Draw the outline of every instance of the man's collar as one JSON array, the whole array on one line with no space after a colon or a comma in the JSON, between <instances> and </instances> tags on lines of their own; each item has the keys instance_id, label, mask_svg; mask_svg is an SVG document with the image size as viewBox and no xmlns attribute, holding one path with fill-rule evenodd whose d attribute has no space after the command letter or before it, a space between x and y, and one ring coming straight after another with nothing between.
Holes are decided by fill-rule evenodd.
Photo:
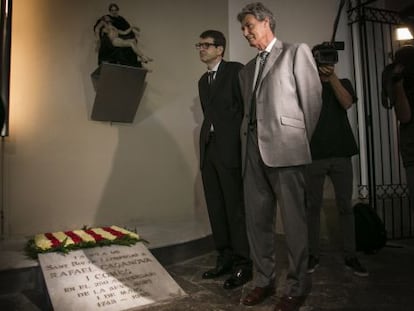
<instances>
[{"instance_id":1,"label":"man's collar","mask_svg":"<svg viewBox=\"0 0 414 311\"><path fill-rule=\"evenodd\" d=\"M208 71L217 71L219 67L220 63L221 65L222 60L222 58L218 63L211 68L209 69L208 67Z\"/></svg>"},{"instance_id":2,"label":"man's collar","mask_svg":"<svg viewBox=\"0 0 414 311\"><path fill-rule=\"evenodd\" d=\"M265 50L266 51L270 53L274 45L277 40L275 36L272 40L267 46Z\"/></svg>"}]
</instances>

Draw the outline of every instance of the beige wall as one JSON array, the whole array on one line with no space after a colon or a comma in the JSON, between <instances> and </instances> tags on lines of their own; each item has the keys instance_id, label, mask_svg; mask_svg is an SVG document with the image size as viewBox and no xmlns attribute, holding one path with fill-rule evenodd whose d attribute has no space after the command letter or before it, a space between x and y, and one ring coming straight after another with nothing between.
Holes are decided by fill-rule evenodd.
<instances>
[{"instance_id":1,"label":"beige wall","mask_svg":"<svg viewBox=\"0 0 414 311\"><path fill-rule=\"evenodd\" d=\"M227 34L227 2L221 0L201 1L183 0L117 1L121 9L120 13L132 24L141 27L141 48L156 60L150 66L153 72L148 75L148 86L133 124L112 124L93 121L89 118L95 95L89 75L96 67L97 58L92 28L97 18L106 13L110 1L94 0L39 0L33 1L15 0L13 10L10 135L5 141L5 204L6 234L21 235L47 231L77 228L86 225L119 224L167 219L182 219L200 213L204 215L202 194L199 185L197 152L198 132L201 115L197 94L197 80L204 70L194 46L203 30L214 26ZM215 8L214 14L206 14L211 6Z\"/></svg>"},{"instance_id":2,"label":"beige wall","mask_svg":"<svg viewBox=\"0 0 414 311\"><path fill-rule=\"evenodd\" d=\"M221 29L228 36L231 59L245 62L256 52L248 47L241 35L236 16L239 10L248 1L234 0L188 0L116 1L121 9L120 13L132 24L142 29L142 49L156 61L150 65L153 72L148 75L148 86L133 124L113 124L93 121L89 118L95 96L89 75L96 67L96 56L92 27L97 18L105 13L110 1L96 0L14 0L12 48L10 135L4 142L4 162L3 207L5 214L5 234L11 236L30 235L40 232L78 228L84 225L147 223L196 218L206 218L206 214L198 167L198 133L201 120L201 113L197 92L197 81L204 69L193 46L202 30L209 28ZM336 10L336 1L327 0L309 1L268 0L263 2L275 11L281 39L287 41L302 41L312 44L329 39Z\"/></svg>"}]
</instances>

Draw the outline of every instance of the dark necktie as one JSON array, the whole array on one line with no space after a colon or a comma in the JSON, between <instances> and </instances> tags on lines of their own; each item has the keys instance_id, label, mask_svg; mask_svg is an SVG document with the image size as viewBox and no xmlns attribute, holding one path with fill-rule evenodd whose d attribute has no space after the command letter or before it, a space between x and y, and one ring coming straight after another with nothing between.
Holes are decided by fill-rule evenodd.
<instances>
[{"instance_id":1,"label":"dark necktie","mask_svg":"<svg viewBox=\"0 0 414 311\"><path fill-rule=\"evenodd\" d=\"M208 84L211 86L212 85L214 81L214 77L215 71L208 71Z\"/></svg>"},{"instance_id":2,"label":"dark necktie","mask_svg":"<svg viewBox=\"0 0 414 311\"><path fill-rule=\"evenodd\" d=\"M256 79L251 101L250 110L249 121L249 125L255 125L256 123L256 94L260 79L261 80L262 75L264 66L269 52L265 51L262 51L259 55L259 67L257 77Z\"/></svg>"}]
</instances>

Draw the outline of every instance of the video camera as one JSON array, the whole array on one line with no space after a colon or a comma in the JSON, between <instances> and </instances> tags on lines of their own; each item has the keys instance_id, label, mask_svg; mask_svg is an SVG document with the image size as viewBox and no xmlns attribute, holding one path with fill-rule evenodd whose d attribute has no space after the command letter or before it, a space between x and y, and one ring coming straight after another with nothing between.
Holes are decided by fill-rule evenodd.
<instances>
[{"instance_id":1,"label":"video camera","mask_svg":"<svg viewBox=\"0 0 414 311\"><path fill-rule=\"evenodd\" d=\"M342 0L339 7L335 21L334 26L331 42L324 42L313 47L312 52L316 62L318 66L325 65L335 65L338 61L338 50L344 50L344 41L335 41L335 37L341 12L343 7L345 4L345 0Z\"/></svg>"},{"instance_id":2,"label":"video camera","mask_svg":"<svg viewBox=\"0 0 414 311\"><path fill-rule=\"evenodd\" d=\"M318 66L325 65L333 65L337 63L338 61L338 50L344 50L344 42L339 41L335 41L333 42L324 42L321 44L316 45L312 50L313 55Z\"/></svg>"}]
</instances>

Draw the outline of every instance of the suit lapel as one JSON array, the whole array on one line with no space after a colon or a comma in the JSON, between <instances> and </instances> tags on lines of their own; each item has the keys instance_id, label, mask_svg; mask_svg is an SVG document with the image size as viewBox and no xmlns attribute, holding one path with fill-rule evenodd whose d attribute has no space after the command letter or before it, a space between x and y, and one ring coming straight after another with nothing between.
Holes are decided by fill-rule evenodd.
<instances>
[{"instance_id":1,"label":"suit lapel","mask_svg":"<svg viewBox=\"0 0 414 311\"><path fill-rule=\"evenodd\" d=\"M244 86L247 92L245 93L249 94L252 94L253 90L253 83L255 70L256 62L256 58L255 58L249 62L245 67L246 73L246 75L245 75L247 78L244 84ZM250 97L252 95L249 95L249 96Z\"/></svg>"},{"instance_id":2,"label":"suit lapel","mask_svg":"<svg viewBox=\"0 0 414 311\"><path fill-rule=\"evenodd\" d=\"M283 49L283 43L279 40L277 40L274 45L270 53L267 58L265 65L263 69L263 72L261 77L261 81L264 79L269 71L273 66L277 59L281 53Z\"/></svg>"},{"instance_id":3,"label":"suit lapel","mask_svg":"<svg viewBox=\"0 0 414 311\"><path fill-rule=\"evenodd\" d=\"M201 101L207 103L209 96L209 88L207 74L206 72L202 77L200 83L200 98L203 100Z\"/></svg>"},{"instance_id":4,"label":"suit lapel","mask_svg":"<svg viewBox=\"0 0 414 311\"><path fill-rule=\"evenodd\" d=\"M223 60L222 60L216 72L214 81L210 87L209 92L209 96L210 100L213 98L217 91L218 87L219 86L221 85L221 81L223 78L223 71L225 70L225 66L226 62Z\"/></svg>"}]
</instances>

